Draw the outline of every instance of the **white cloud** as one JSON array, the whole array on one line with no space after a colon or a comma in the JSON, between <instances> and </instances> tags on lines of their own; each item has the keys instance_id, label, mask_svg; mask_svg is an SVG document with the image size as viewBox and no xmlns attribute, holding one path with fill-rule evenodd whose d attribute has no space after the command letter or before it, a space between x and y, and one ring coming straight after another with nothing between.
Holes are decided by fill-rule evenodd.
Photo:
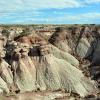
<instances>
[{"instance_id":1,"label":"white cloud","mask_svg":"<svg viewBox=\"0 0 100 100\"><path fill-rule=\"evenodd\" d=\"M58 8L59 9L64 8L68 8L81 7L81 2L78 1L80 0L11 0L13 1L9 0L0 0L0 11L3 10L1 11L10 10L16 10L25 9L23 10L30 9L37 9L52 8Z\"/></svg>"},{"instance_id":2,"label":"white cloud","mask_svg":"<svg viewBox=\"0 0 100 100\"><path fill-rule=\"evenodd\" d=\"M54 8L58 9L69 8L79 8L80 10L80 7L85 7L91 5L91 4L100 3L100 0L0 0L0 20L2 20L4 18L9 20L10 18L11 20L12 21L17 23L21 22L19 23L25 23L23 22L29 23L40 22L38 21L43 22L49 23L52 22L61 22L59 23L67 22L65 23L69 22L73 22L71 21L79 23L82 22L89 22L89 21L91 22L97 19L100 19L100 13L93 12L91 13L73 14L75 13L71 12L73 13L68 12L66 13L65 11L63 12L57 10L57 12L55 9L54 14L58 14L59 11L59 15L57 17L55 16L53 17L45 16L46 12L42 12L39 10L43 9ZM45 17L40 18L43 13ZM36 16L41 16L37 18L35 18L33 17ZM32 12L30 13L27 12Z\"/></svg>"},{"instance_id":3,"label":"white cloud","mask_svg":"<svg viewBox=\"0 0 100 100\"><path fill-rule=\"evenodd\" d=\"M85 0L85 1L87 4L96 3L100 3L100 0Z\"/></svg>"},{"instance_id":4,"label":"white cloud","mask_svg":"<svg viewBox=\"0 0 100 100\"><path fill-rule=\"evenodd\" d=\"M81 6L79 0L22 0L23 3L28 6L38 9L43 8L41 9L46 8L60 8L58 9L65 8L69 8L80 7Z\"/></svg>"},{"instance_id":5,"label":"white cloud","mask_svg":"<svg viewBox=\"0 0 100 100\"><path fill-rule=\"evenodd\" d=\"M72 24L76 23L80 24L83 23L81 24L88 23L95 23L96 19L97 20L100 20L100 13L96 12L90 12L92 13L87 13L72 15L73 14L63 15L63 17L59 17L59 16L55 18L48 18L48 23L54 22L63 23L63 22L66 23L74 23ZM42 18L43 19L39 19L43 21L44 20L45 22L45 17L44 19ZM34 20L35 20L35 19L34 18ZM36 18L36 20L37 20L37 19ZM100 22L100 21L99 21L99 22Z\"/></svg>"},{"instance_id":6,"label":"white cloud","mask_svg":"<svg viewBox=\"0 0 100 100\"><path fill-rule=\"evenodd\" d=\"M0 0L0 11L6 11L9 12L7 11L21 10L34 9L38 9L53 8L61 9L64 8L75 8L87 6L92 3L100 3L100 0Z\"/></svg>"},{"instance_id":7,"label":"white cloud","mask_svg":"<svg viewBox=\"0 0 100 100\"><path fill-rule=\"evenodd\" d=\"M90 13L86 13L75 15L74 16L70 15L67 17L68 19L76 21L74 20L91 20L100 19L100 13L92 12Z\"/></svg>"},{"instance_id":8,"label":"white cloud","mask_svg":"<svg viewBox=\"0 0 100 100\"><path fill-rule=\"evenodd\" d=\"M46 23L53 24L57 23L56 24L58 23L59 24L64 24L62 23L67 24L76 24L74 23L79 24L87 24L100 23L100 13L98 12L91 12L89 13L75 14L74 15L67 13L69 14L64 14L62 18L62 16L51 17L47 17L43 18L44 17L40 18L42 17L37 18L36 16L36 18L32 17L24 17L26 18L21 17L20 19L17 19L9 21L10 23L15 24L13 23L20 24L28 24L39 23L37 24L41 23L45 23L46 25ZM6 21L5 22L6 24Z\"/></svg>"},{"instance_id":9,"label":"white cloud","mask_svg":"<svg viewBox=\"0 0 100 100\"><path fill-rule=\"evenodd\" d=\"M0 11L5 11L3 12L7 11L5 12L12 11L20 10L35 9L39 9L54 8L60 9L65 8L77 8L87 6L92 3L100 3L100 0L0 0Z\"/></svg>"}]
</instances>

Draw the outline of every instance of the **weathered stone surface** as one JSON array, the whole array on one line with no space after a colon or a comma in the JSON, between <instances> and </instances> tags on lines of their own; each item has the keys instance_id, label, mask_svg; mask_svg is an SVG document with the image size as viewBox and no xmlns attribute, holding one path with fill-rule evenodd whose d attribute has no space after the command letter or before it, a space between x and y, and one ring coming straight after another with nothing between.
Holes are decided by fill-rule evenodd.
<instances>
[{"instance_id":1,"label":"weathered stone surface","mask_svg":"<svg viewBox=\"0 0 100 100\"><path fill-rule=\"evenodd\" d=\"M9 85L13 84L13 76L11 71L11 67L5 60L1 60L0 65L0 74L3 80Z\"/></svg>"},{"instance_id":2,"label":"weathered stone surface","mask_svg":"<svg viewBox=\"0 0 100 100\"><path fill-rule=\"evenodd\" d=\"M89 27L77 27L77 29L73 29L73 27L70 31L66 31L66 29L60 28L57 30L51 35L45 38L45 39L41 37L34 33L35 34L28 35L27 33L27 36L21 35L19 36L15 35L20 33L16 31L16 29L10 31L10 29L7 29L7 33L9 30L10 34L7 39L3 36L1 34L0 39L0 92L3 93L7 93L11 92L11 85L14 86L19 89L14 90L17 92L36 91L38 90L43 92L43 90L45 91L49 90L53 91L62 90L71 93L73 92L77 94L82 97L84 97L88 95L95 94L97 93L97 89L96 85L94 81L91 81L90 77L85 77L82 70L85 69L87 70L88 68L91 69L90 72L93 72L91 68L89 66L93 67L95 63L96 64L99 65L99 38L97 38L99 35L99 30L96 29L95 32L93 33L94 28L93 30ZM84 64L85 59L87 59L90 61L89 64ZM92 75L96 74L96 75L100 72L96 70L95 73L91 73ZM44 100L47 99L49 100L47 95L46 97L43 97ZM54 94L53 96L49 97L50 98L54 97L55 98ZM80 67L84 67L83 69ZM96 32L95 36L94 34ZM39 97L42 98L42 96ZM99 82L99 77L98 80Z\"/></svg>"},{"instance_id":3,"label":"weathered stone surface","mask_svg":"<svg viewBox=\"0 0 100 100\"><path fill-rule=\"evenodd\" d=\"M6 82L0 77L0 92L1 94L5 93L9 93L9 89Z\"/></svg>"},{"instance_id":4,"label":"weathered stone surface","mask_svg":"<svg viewBox=\"0 0 100 100\"><path fill-rule=\"evenodd\" d=\"M49 65L43 67L47 67L45 68L45 72L44 71L44 69L42 73L45 73L46 73L46 77L45 75L43 79L42 77L42 79L47 82L43 82L46 83L47 87L53 89L57 89L62 88L68 91L68 92L72 92L72 91L77 93L81 95L79 96L83 96L83 97L88 94L89 90L91 94L91 91L95 91L93 90L96 89L95 84L94 86L92 82L89 81L91 80L86 79L80 70L73 66L69 63L64 60L60 59L57 58L52 55L48 55L46 56L47 64ZM46 79L46 80L44 79L45 77ZM42 76L41 74L40 76ZM50 73L52 74L49 74Z\"/></svg>"},{"instance_id":5,"label":"weathered stone surface","mask_svg":"<svg viewBox=\"0 0 100 100\"><path fill-rule=\"evenodd\" d=\"M28 57L28 51L29 53L28 49L28 45L26 44L19 44L18 46L20 47L15 48L13 52L15 53L12 55L13 60L12 63L13 64L11 64L14 75L14 83L17 85L21 92L30 91L35 90L36 88L35 84L36 82L36 70L35 66L30 57Z\"/></svg>"},{"instance_id":6,"label":"weathered stone surface","mask_svg":"<svg viewBox=\"0 0 100 100\"><path fill-rule=\"evenodd\" d=\"M69 35L67 31L65 29L61 28L57 28L55 33L50 37L49 42L54 45L58 48L66 52L70 52L71 50L69 46L68 47L68 43L67 39L69 39Z\"/></svg>"},{"instance_id":7,"label":"weathered stone surface","mask_svg":"<svg viewBox=\"0 0 100 100\"><path fill-rule=\"evenodd\" d=\"M95 41L95 43L94 43L94 48L92 48L94 52L93 52L93 54L91 54L94 57L92 58L92 63L94 63L94 64L100 64L100 38L97 38L97 40ZM92 52L91 52L92 53Z\"/></svg>"},{"instance_id":8,"label":"weathered stone surface","mask_svg":"<svg viewBox=\"0 0 100 100\"><path fill-rule=\"evenodd\" d=\"M2 50L4 46L5 46L7 41L6 37L5 37L1 35L0 38L0 49Z\"/></svg>"},{"instance_id":9,"label":"weathered stone surface","mask_svg":"<svg viewBox=\"0 0 100 100\"><path fill-rule=\"evenodd\" d=\"M13 76L11 71L11 67L4 59L5 55L5 51L3 51L3 48L0 52L0 89L2 93L9 93L10 91L10 87L13 83Z\"/></svg>"},{"instance_id":10,"label":"weathered stone surface","mask_svg":"<svg viewBox=\"0 0 100 100\"><path fill-rule=\"evenodd\" d=\"M90 47L90 44L86 38L82 38L79 43L77 47L76 52L79 56L83 58L87 55L88 55L87 52L90 53L88 51Z\"/></svg>"},{"instance_id":11,"label":"weathered stone surface","mask_svg":"<svg viewBox=\"0 0 100 100\"><path fill-rule=\"evenodd\" d=\"M68 42L66 40L64 41L60 41L55 44L55 46L61 50L61 51L70 52L71 52L71 48L68 46Z\"/></svg>"},{"instance_id":12,"label":"weathered stone surface","mask_svg":"<svg viewBox=\"0 0 100 100\"><path fill-rule=\"evenodd\" d=\"M16 67L17 68L13 70L15 70L14 73L14 81L15 83L18 87L21 92L30 91L37 89L36 88L35 84L36 80L36 70L33 63L32 62L30 58L26 58L22 59L18 60L20 61L16 61L12 63L12 67Z\"/></svg>"},{"instance_id":13,"label":"weathered stone surface","mask_svg":"<svg viewBox=\"0 0 100 100\"><path fill-rule=\"evenodd\" d=\"M74 66L77 67L79 66L79 61L77 59L67 52L62 51L56 47L52 45L51 48L50 52L56 57L60 59L64 59L65 60Z\"/></svg>"}]
</instances>

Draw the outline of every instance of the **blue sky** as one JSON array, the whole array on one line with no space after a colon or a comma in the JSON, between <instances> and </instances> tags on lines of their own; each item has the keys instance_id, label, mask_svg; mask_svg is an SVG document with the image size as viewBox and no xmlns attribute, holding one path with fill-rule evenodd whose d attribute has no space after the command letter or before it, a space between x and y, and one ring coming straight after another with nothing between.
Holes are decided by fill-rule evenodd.
<instances>
[{"instance_id":1,"label":"blue sky","mask_svg":"<svg viewBox=\"0 0 100 100\"><path fill-rule=\"evenodd\" d=\"M0 0L0 24L100 24L100 0Z\"/></svg>"}]
</instances>

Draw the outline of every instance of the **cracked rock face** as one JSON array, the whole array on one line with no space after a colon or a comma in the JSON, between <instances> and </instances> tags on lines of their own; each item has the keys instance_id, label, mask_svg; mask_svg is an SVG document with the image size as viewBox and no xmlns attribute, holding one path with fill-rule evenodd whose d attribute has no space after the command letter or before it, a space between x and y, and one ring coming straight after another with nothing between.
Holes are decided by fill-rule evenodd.
<instances>
[{"instance_id":1,"label":"cracked rock face","mask_svg":"<svg viewBox=\"0 0 100 100\"><path fill-rule=\"evenodd\" d=\"M0 51L0 93L9 93L10 91L10 89L13 84L13 76L11 70L11 66L4 60L5 54L5 52L4 51Z\"/></svg>"},{"instance_id":2,"label":"cracked rock face","mask_svg":"<svg viewBox=\"0 0 100 100\"><path fill-rule=\"evenodd\" d=\"M94 80L91 80L90 76L86 77L83 72L85 70L89 69L90 73L94 78L95 74L93 72L94 65L99 66L99 37L95 36L94 37L93 29L89 27L77 27L76 29L72 29L71 31L61 28L57 28L55 32L52 34L48 40L46 40L35 33L30 35L24 36L18 36L13 39L6 38L2 36L0 38L0 93L8 93L8 94L13 91L23 93L29 91L54 91L63 90L70 93L75 93L79 95L80 97L84 97L88 95L95 94L98 92L97 85ZM99 34L99 30L100 29L96 30L97 34ZM98 73L96 75L100 73L98 71ZM98 80L99 82L99 77Z\"/></svg>"},{"instance_id":3,"label":"cracked rock face","mask_svg":"<svg viewBox=\"0 0 100 100\"><path fill-rule=\"evenodd\" d=\"M28 55L29 50L27 49L29 49L29 45L25 43L17 43L16 47L14 48L12 54L13 52L12 56L12 60L13 59L11 63L12 68L14 77L14 82L17 86L20 91L22 92L35 90L36 86L35 88L36 74L36 69L34 63Z\"/></svg>"}]
</instances>

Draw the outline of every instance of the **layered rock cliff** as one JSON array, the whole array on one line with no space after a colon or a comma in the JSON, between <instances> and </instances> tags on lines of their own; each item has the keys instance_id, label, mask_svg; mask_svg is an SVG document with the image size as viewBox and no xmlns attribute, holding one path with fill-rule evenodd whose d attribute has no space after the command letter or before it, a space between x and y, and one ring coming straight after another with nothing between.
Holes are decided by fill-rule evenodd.
<instances>
[{"instance_id":1,"label":"layered rock cliff","mask_svg":"<svg viewBox=\"0 0 100 100\"><path fill-rule=\"evenodd\" d=\"M34 27L33 30L29 31L24 34L25 30L23 32L23 29L17 32L17 30L13 29L15 30L7 29L11 31L7 31L3 32L3 28L0 36L0 93L7 94L11 93L12 92L19 93L23 93L29 91L59 91L65 91L65 92L78 94L80 97L84 97L90 95L96 95L99 91L99 83L100 79L99 74L100 74L99 69L99 48L100 50L99 44L100 40L99 39L100 30L99 26L75 26L70 28L65 26L62 28L63 27L58 27L52 32L51 32L49 36L45 36L45 35L41 36L39 32L35 31ZM5 35L6 32L8 32L8 35ZM12 33L13 30L13 35Z\"/></svg>"}]
</instances>

